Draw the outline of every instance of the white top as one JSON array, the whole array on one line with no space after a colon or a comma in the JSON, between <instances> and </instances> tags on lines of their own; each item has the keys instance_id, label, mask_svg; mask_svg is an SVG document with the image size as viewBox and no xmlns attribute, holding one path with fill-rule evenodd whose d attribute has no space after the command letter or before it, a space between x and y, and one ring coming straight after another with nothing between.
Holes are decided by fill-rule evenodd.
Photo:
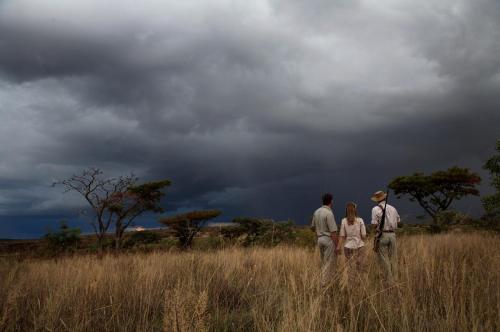
<instances>
[{"instance_id":1,"label":"white top","mask_svg":"<svg viewBox=\"0 0 500 332\"><path fill-rule=\"evenodd\" d=\"M330 237L332 232L337 232L337 227L333 213L329 206L322 206L314 212L311 225L314 229L316 233L317 237L326 236Z\"/></svg>"},{"instance_id":2,"label":"white top","mask_svg":"<svg viewBox=\"0 0 500 332\"><path fill-rule=\"evenodd\" d=\"M345 237L345 241L344 248L355 249L365 246L362 238L366 236L366 228L362 218L357 217L355 222L351 225L349 225L347 218L342 219L340 231L340 236Z\"/></svg>"},{"instance_id":3,"label":"white top","mask_svg":"<svg viewBox=\"0 0 500 332\"><path fill-rule=\"evenodd\" d=\"M397 229L397 225L400 221L400 217L396 209L392 205L387 204L386 217L383 230L392 231ZM371 223L374 225L378 225L381 219L383 214L384 202L382 202L375 206L372 210L372 219Z\"/></svg>"}]
</instances>

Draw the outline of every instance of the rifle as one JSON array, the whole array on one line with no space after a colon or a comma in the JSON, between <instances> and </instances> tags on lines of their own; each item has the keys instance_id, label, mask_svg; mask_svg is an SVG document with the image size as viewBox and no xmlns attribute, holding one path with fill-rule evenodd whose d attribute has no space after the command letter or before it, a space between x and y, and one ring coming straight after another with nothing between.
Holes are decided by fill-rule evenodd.
<instances>
[{"instance_id":1,"label":"rifle","mask_svg":"<svg viewBox=\"0 0 500 332\"><path fill-rule=\"evenodd\" d=\"M389 193L389 192L388 188L386 192L388 194L387 195L385 199L385 203L382 216L377 226L377 232L374 239L374 245L373 249L375 253L379 251L380 239L383 233L383 229L385 224L386 212L387 205Z\"/></svg>"}]
</instances>

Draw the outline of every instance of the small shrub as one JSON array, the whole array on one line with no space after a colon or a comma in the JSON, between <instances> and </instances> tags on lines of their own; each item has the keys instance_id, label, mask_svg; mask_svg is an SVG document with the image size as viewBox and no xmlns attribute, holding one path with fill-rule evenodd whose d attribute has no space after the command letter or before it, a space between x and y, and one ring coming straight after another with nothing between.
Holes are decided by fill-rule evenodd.
<instances>
[{"instance_id":1,"label":"small shrub","mask_svg":"<svg viewBox=\"0 0 500 332\"><path fill-rule=\"evenodd\" d=\"M447 226L456 225L461 225L467 223L467 222L470 218L467 216L459 212L451 210L447 210L445 211L439 212L436 216L435 220L437 225L443 228L446 228Z\"/></svg>"},{"instance_id":2,"label":"small shrub","mask_svg":"<svg viewBox=\"0 0 500 332\"><path fill-rule=\"evenodd\" d=\"M144 245L156 243L160 242L162 238L161 237L160 235L154 232L146 231L142 231L138 232L135 232L130 235L126 241L124 245L125 248L130 248L139 245Z\"/></svg>"},{"instance_id":3,"label":"small shrub","mask_svg":"<svg viewBox=\"0 0 500 332\"><path fill-rule=\"evenodd\" d=\"M180 248L185 249L191 248L193 240L208 221L219 216L222 212L218 210L207 210L203 211L194 211L161 219L160 223L168 226L178 239Z\"/></svg>"},{"instance_id":4,"label":"small shrub","mask_svg":"<svg viewBox=\"0 0 500 332\"><path fill-rule=\"evenodd\" d=\"M482 197L483 206L486 212L486 220L493 226L499 229L498 221L500 221L500 139L497 141L496 150L498 153L487 160L482 167L490 172L491 180L491 186L497 190L494 194ZM497 221L497 226L492 224Z\"/></svg>"},{"instance_id":5,"label":"small shrub","mask_svg":"<svg viewBox=\"0 0 500 332\"><path fill-rule=\"evenodd\" d=\"M178 239L170 237L166 237L168 238L162 238L160 242L161 246L167 248L179 246L179 242Z\"/></svg>"},{"instance_id":6,"label":"small shrub","mask_svg":"<svg viewBox=\"0 0 500 332\"><path fill-rule=\"evenodd\" d=\"M423 234L430 232L427 226L428 225L412 224L402 224L398 226L398 234L410 235Z\"/></svg>"},{"instance_id":7,"label":"small shrub","mask_svg":"<svg viewBox=\"0 0 500 332\"><path fill-rule=\"evenodd\" d=\"M56 252L65 251L69 251L76 250L80 241L80 237L81 231L79 228L70 228L64 220L60 222L59 230L54 232L50 231L44 236L44 238L48 245L49 249Z\"/></svg>"},{"instance_id":8,"label":"small shrub","mask_svg":"<svg viewBox=\"0 0 500 332\"><path fill-rule=\"evenodd\" d=\"M447 230L447 226L445 225L430 224L428 229L431 234L438 234L442 232Z\"/></svg>"},{"instance_id":9,"label":"small shrub","mask_svg":"<svg viewBox=\"0 0 500 332\"><path fill-rule=\"evenodd\" d=\"M223 234L230 239L237 238L240 243L244 246L259 245L272 246L287 242L293 242L296 236L293 226L293 222L291 221L276 222L271 219L247 218L237 218L232 221L238 226L227 227L224 231Z\"/></svg>"},{"instance_id":10,"label":"small shrub","mask_svg":"<svg viewBox=\"0 0 500 332\"><path fill-rule=\"evenodd\" d=\"M219 249L223 248L226 243L226 242L230 242L219 236L213 235L209 235L211 236L204 237L200 237L195 239L193 244L193 248L200 250L208 250Z\"/></svg>"},{"instance_id":11,"label":"small shrub","mask_svg":"<svg viewBox=\"0 0 500 332\"><path fill-rule=\"evenodd\" d=\"M308 247L313 247L315 246L317 241L316 234L313 232L308 228L300 228L295 230L295 244L299 246Z\"/></svg>"},{"instance_id":12,"label":"small shrub","mask_svg":"<svg viewBox=\"0 0 500 332\"><path fill-rule=\"evenodd\" d=\"M257 240L257 244L261 244L265 246L274 246L280 244L286 243L290 243L294 241L296 236L293 227L293 222L289 221L276 222L270 219L270 223L267 225L267 229L261 235Z\"/></svg>"}]
</instances>

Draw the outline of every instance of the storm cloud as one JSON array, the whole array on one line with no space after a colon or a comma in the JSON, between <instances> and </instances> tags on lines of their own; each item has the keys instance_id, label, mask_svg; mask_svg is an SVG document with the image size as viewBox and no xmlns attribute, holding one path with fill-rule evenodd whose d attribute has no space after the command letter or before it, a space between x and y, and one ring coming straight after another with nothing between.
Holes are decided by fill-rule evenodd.
<instances>
[{"instance_id":1,"label":"storm cloud","mask_svg":"<svg viewBox=\"0 0 500 332\"><path fill-rule=\"evenodd\" d=\"M51 182L90 166L102 167L110 176L135 171L143 180L165 178L173 180L166 203L170 213L193 208L222 208L225 220L238 215L265 216L305 223L323 191L333 191L339 215L346 200L358 200L366 219L370 193L384 187L392 177L419 170L430 171L459 164L480 171L481 164L492 153L500 122L500 3L496 1L256 1L69 1L3 0L0 4L0 225L1 237L39 235L42 221L74 216L83 203L79 198L49 187ZM480 200L473 198L461 203L471 212L480 213ZM403 216L421 214L418 208L400 201Z\"/></svg>"}]
</instances>

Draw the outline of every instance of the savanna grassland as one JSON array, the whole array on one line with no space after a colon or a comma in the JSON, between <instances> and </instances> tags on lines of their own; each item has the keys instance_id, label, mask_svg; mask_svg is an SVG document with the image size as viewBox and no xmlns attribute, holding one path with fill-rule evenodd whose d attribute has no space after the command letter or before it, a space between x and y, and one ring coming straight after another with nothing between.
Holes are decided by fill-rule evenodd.
<instances>
[{"instance_id":1,"label":"savanna grassland","mask_svg":"<svg viewBox=\"0 0 500 332\"><path fill-rule=\"evenodd\" d=\"M371 250L367 251L365 270L358 279L346 279L343 262L339 260L337 272L328 287L321 288L318 255L313 249L299 247L253 248L232 248L215 251L167 252L108 255L101 258L90 255L48 260L26 260L19 262L4 258L0 264L0 330L7 331L309 331L498 331L500 327L500 236L492 234L475 233L403 236L399 237L398 282L395 286L385 285L379 274L378 266Z\"/></svg>"}]
</instances>

